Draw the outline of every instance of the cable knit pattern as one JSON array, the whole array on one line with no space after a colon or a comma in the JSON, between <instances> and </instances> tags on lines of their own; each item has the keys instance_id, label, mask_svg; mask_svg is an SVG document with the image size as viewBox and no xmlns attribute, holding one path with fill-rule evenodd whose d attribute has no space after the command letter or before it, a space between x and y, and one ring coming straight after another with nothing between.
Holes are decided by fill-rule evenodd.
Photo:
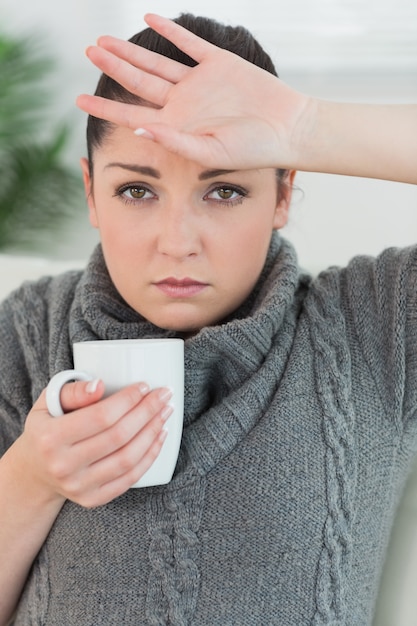
<instances>
[{"instance_id":1,"label":"cable knit pattern","mask_svg":"<svg viewBox=\"0 0 417 626\"><path fill-rule=\"evenodd\" d=\"M354 493L357 470L354 436L355 416L352 400L351 377L351 362L346 340L346 325L341 313L340 304L339 281L337 273L329 271L327 275L321 277L309 295L307 305L315 357L315 380L323 411L323 436L326 447L326 467L328 514L324 529L323 548L318 567L317 588L317 612L313 621L313 626L323 626L331 624L342 624L346 609L344 593L344 580L350 575L352 540L352 526L354 519ZM326 282L331 284L330 290L337 296L330 301L328 297L329 288Z\"/></svg>"},{"instance_id":2,"label":"cable knit pattern","mask_svg":"<svg viewBox=\"0 0 417 626\"><path fill-rule=\"evenodd\" d=\"M194 614L198 596L199 584L199 543L197 532L199 528L203 506L205 479L198 479L184 488L174 492L169 490L164 493L155 490L149 497L147 503L147 528L152 539L150 544L149 555L152 571L149 581L146 611L148 623L157 626L163 625L182 626L189 624Z\"/></svg>"}]
</instances>

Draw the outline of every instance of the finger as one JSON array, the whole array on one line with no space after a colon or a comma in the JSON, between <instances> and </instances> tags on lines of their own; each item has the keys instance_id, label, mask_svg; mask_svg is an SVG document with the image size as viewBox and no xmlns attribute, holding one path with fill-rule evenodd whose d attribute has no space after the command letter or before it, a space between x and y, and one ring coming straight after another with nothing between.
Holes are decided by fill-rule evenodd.
<instances>
[{"instance_id":1,"label":"finger","mask_svg":"<svg viewBox=\"0 0 417 626\"><path fill-rule=\"evenodd\" d=\"M100 47L96 47L92 46L87 49L86 53L89 59L100 69L107 75L115 80L130 92L158 106L163 106L166 102L169 91L172 86L172 83L138 68L133 66L128 62L120 58Z\"/></svg>"},{"instance_id":2,"label":"finger","mask_svg":"<svg viewBox=\"0 0 417 626\"><path fill-rule=\"evenodd\" d=\"M158 143L171 152L178 155L207 167L226 168L230 167L231 160L223 145L214 135L208 134L195 134L183 132L165 124L155 124L149 123L145 128L135 129L135 134L154 141Z\"/></svg>"},{"instance_id":3,"label":"finger","mask_svg":"<svg viewBox=\"0 0 417 626\"><path fill-rule=\"evenodd\" d=\"M74 447L74 453L77 457L77 465L84 465L91 464L112 454L125 446L141 432L146 432L146 428L151 421L159 431L172 413L173 409L167 402L170 398L167 389L158 389L148 394L142 402L120 418L115 424L91 437L78 442Z\"/></svg>"},{"instance_id":4,"label":"finger","mask_svg":"<svg viewBox=\"0 0 417 626\"><path fill-rule=\"evenodd\" d=\"M90 406L68 413L56 419L59 424L59 428L62 439L66 441L68 445L75 445L84 440L94 436L113 426L125 415L140 403L146 396L149 392L149 386L143 383L131 385Z\"/></svg>"},{"instance_id":5,"label":"finger","mask_svg":"<svg viewBox=\"0 0 417 626\"><path fill-rule=\"evenodd\" d=\"M104 390L104 383L97 379L89 381L79 381L65 384L60 391L60 403L64 413L76 410L85 407L98 401L103 396ZM44 389L36 401L33 406L34 411L39 414L47 412L46 393L46 389Z\"/></svg>"},{"instance_id":6,"label":"finger","mask_svg":"<svg viewBox=\"0 0 417 626\"><path fill-rule=\"evenodd\" d=\"M166 421L172 412L172 407L165 406L154 415L154 408L146 416L143 405L140 411L133 411L131 416L120 420L116 427L86 441L74 445L71 449L71 454L60 458L54 469L60 479L60 483L66 495L71 499L76 499L80 493L87 492L132 470L137 466L158 437ZM158 398L163 390L159 390L153 394L149 394L148 404L155 407L164 404Z\"/></svg>"},{"instance_id":7,"label":"finger","mask_svg":"<svg viewBox=\"0 0 417 626\"><path fill-rule=\"evenodd\" d=\"M110 36L102 36L97 40L97 45L137 68L144 70L173 84L178 82L184 78L191 69L190 67L178 62L158 53L149 50L133 43Z\"/></svg>"},{"instance_id":8,"label":"finger","mask_svg":"<svg viewBox=\"0 0 417 626\"><path fill-rule=\"evenodd\" d=\"M87 406L96 402L103 396L104 390L104 385L102 381L97 379L87 382L81 381L65 384L62 388L60 394L60 402L64 413L72 411Z\"/></svg>"},{"instance_id":9,"label":"finger","mask_svg":"<svg viewBox=\"0 0 417 626\"><path fill-rule=\"evenodd\" d=\"M100 119L104 119L117 125L127 127L133 130L147 123L158 121L158 116L159 110L146 106L142 106L118 102L97 96L83 94L77 97L76 103L79 108L89 114Z\"/></svg>"},{"instance_id":10,"label":"finger","mask_svg":"<svg viewBox=\"0 0 417 626\"><path fill-rule=\"evenodd\" d=\"M96 507L108 503L125 492L142 477L155 461L160 452L167 435L166 431L162 430L158 435L147 450L133 468L117 477L113 476L111 480L99 482L99 486L95 485L93 486L79 498L72 498L84 507Z\"/></svg>"},{"instance_id":11,"label":"finger","mask_svg":"<svg viewBox=\"0 0 417 626\"><path fill-rule=\"evenodd\" d=\"M146 426L123 446L105 457L90 465L89 469L91 484L98 486L106 483L126 474L136 470L140 474L147 470L150 465L148 452L159 438L165 439L167 431L163 429L166 419L161 419L160 414L151 420Z\"/></svg>"},{"instance_id":12,"label":"finger","mask_svg":"<svg viewBox=\"0 0 417 626\"><path fill-rule=\"evenodd\" d=\"M94 438L108 430L107 437L103 439L97 439L102 448L96 453L96 458L103 457L114 449L114 445L111 443L113 438L117 439L121 437L117 429L125 430L123 419L131 412L135 412L136 419L135 432L137 432L167 405L171 396L169 388L159 388L149 392L149 386L143 383L138 385L131 385L113 394L101 401L93 405L66 415L60 418L63 423L62 427L65 440L72 445L80 444L90 438ZM102 441L107 442L107 447L102 445Z\"/></svg>"},{"instance_id":13,"label":"finger","mask_svg":"<svg viewBox=\"0 0 417 626\"><path fill-rule=\"evenodd\" d=\"M212 52L217 49L214 45L192 33L183 27L168 19L154 14L146 14L144 18L146 23L154 30L170 41L189 56L199 63Z\"/></svg>"}]
</instances>

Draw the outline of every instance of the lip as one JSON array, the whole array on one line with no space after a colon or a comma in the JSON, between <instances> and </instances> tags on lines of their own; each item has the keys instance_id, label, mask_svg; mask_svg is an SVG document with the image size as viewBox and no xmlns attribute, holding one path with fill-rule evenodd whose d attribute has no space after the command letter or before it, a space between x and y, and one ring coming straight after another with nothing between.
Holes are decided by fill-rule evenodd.
<instances>
[{"instance_id":1,"label":"lip","mask_svg":"<svg viewBox=\"0 0 417 626\"><path fill-rule=\"evenodd\" d=\"M188 277L179 279L174 277L168 277L152 284L166 295L173 298L188 298L196 295L202 292L209 285L207 284Z\"/></svg>"}]
</instances>

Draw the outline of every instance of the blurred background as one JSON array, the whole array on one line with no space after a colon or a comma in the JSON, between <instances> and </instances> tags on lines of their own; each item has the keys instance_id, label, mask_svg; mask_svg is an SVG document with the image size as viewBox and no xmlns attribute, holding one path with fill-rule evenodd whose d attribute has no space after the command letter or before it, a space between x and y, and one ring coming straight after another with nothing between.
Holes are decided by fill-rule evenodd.
<instances>
[{"instance_id":1,"label":"blurred background","mask_svg":"<svg viewBox=\"0 0 417 626\"><path fill-rule=\"evenodd\" d=\"M417 3L413 0L293 0L283 3L270 0L210 0L153 0L149 2L130 0L36 0L0 0L0 213L2 201L7 214L0 224L0 251L41 256L63 261L87 259L98 236L89 225L78 169L79 158L85 155L85 115L76 109L74 102L78 93L94 91L99 72L85 59L84 49L103 33L127 38L144 27L143 14L149 10L172 18L185 11L216 18L229 24L243 24L253 32L275 61L281 78L297 89L323 98L348 101L397 103L417 101ZM302 265L315 271L332 264L344 264L356 253L376 254L389 245L404 246L415 242L417 231L417 186L339 176L300 173L286 236L294 242ZM414 590L417 580L417 480L417 476L410 481L394 532L389 559L382 585L375 626L417 626L417 600Z\"/></svg>"}]
</instances>

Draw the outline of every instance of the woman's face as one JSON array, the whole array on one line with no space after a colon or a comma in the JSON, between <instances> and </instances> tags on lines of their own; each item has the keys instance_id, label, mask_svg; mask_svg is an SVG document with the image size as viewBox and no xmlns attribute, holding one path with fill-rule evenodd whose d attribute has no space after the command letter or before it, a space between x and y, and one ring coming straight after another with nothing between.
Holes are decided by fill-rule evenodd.
<instances>
[{"instance_id":1,"label":"woman's face","mask_svg":"<svg viewBox=\"0 0 417 626\"><path fill-rule=\"evenodd\" d=\"M137 137L128 129L117 127L94 152L93 181L89 177L87 160L83 159L82 164L91 222L99 230L105 259L112 280L125 301L135 310L158 327L191 333L220 321L235 310L251 292L261 272L269 246L272 230L283 227L287 220L290 190L278 204L275 169L225 172L210 170L167 151L156 143Z\"/></svg>"}]
</instances>

